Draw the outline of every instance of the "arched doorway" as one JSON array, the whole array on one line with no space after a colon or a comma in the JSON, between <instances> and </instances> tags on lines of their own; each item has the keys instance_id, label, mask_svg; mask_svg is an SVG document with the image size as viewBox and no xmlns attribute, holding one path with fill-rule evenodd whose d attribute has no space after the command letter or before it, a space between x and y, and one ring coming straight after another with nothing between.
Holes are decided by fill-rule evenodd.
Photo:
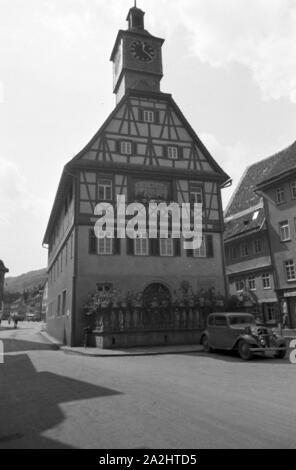
<instances>
[{"instance_id":1,"label":"arched doorway","mask_svg":"<svg viewBox=\"0 0 296 470\"><path fill-rule=\"evenodd\" d=\"M169 304L171 300L171 294L168 288L165 284L158 282L154 282L147 286L144 290L143 295L144 305L147 307L155 307Z\"/></svg>"}]
</instances>

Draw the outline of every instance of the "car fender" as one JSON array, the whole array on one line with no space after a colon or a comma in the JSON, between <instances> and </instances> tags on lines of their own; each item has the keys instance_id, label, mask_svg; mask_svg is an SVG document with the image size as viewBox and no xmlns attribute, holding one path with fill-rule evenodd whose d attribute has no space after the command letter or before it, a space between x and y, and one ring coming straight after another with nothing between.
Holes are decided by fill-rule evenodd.
<instances>
[{"instance_id":1,"label":"car fender","mask_svg":"<svg viewBox=\"0 0 296 470\"><path fill-rule=\"evenodd\" d=\"M247 342L250 346L254 346L257 347L258 345L258 344L255 338L250 335L246 334L242 335L241 335L237 338L236 339L233 345L233 349L238 345L239 341L243 340L243 341Z\"/></svg>"}]
</instances>

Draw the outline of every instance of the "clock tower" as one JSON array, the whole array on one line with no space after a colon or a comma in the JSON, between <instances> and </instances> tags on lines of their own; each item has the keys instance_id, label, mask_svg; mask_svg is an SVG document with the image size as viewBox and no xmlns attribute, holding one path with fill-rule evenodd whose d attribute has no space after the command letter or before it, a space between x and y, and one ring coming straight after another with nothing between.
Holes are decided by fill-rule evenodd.
<instances>
[{"instance_id":1,"label":"clock tower","mask_svg":"<svg viewBox=\"0 0 296 470\"><path fill-rule=\"evenodd\" d=\"M121 100L127 89L135 89L145 91L160 91L160 82L163 76L162 59L162 47L164 40L152 35L145 29L144 20L145 13L137 7L135 1L135 6L130 9L127 17L128 25L128 29L119 31L110 59L113 63L113 85L117 103Z\"/></svg>"}]
</instances>

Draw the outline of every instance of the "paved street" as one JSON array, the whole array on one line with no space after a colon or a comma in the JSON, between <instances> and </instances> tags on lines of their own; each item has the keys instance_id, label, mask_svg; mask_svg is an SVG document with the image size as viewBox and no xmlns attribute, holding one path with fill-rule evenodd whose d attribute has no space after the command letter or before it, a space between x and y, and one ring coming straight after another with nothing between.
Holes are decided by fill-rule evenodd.
<instances>
[{"instance_id":1,"label":"paved street","mask_svg":"<svg viewBox=\"0 0 296 470\"><path fill-rule=\"evenodd\" d=\"M86 357L56 350L39 334L40 325L20 323L18 331L8 327L6 322L1 323L0 336L5 348L5 363L0 365L0 448L189 448L193 449L214 448L296 448L296 365L292 365L286 360L259 358L246 364L233 355L208 355L201 353L132 357Z\"/></svg>"}]
</instances>

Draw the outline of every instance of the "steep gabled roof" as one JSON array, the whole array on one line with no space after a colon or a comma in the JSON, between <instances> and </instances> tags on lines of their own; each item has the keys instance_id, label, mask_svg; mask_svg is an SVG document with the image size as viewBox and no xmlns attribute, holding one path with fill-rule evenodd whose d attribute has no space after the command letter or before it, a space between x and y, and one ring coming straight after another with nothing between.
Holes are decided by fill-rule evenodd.
<instances>
[{"instance_id":1,"label":"steep gabled roof","mask_svg":"<svg viewBox=\"0 0 296 470\"><path fill-rule=\"evenodd\" d=\"M270 157L269 157L254 164L247 168L230 201L226 209L225 214L226 217L232 216L237 213L241 212L259 204L261 197L255 193L256 187L264 181L266 181L280 174L296 168L296 141L292 145Z\"/></svg>"},{"instance_id":2,"label":"steep gabled roof","mask_svg":"<svg viewBox=\"0 0 296 470\"><path fill-rule=\"evenodd\" d=\"M47 244L49 240L49 236L64 199L73 179L73 175L71 172L81 165L85 168L108 169L112 169L116 168L143 171L143 164L131 163L127 164L113 162L110 156L108 161L102 161L90 159L88 155L94 151L94 147L98 146L98 141L120 111L125 106L130 98L150 98L160 100L167 103L173 111L184 127L198 151L194 153L187 169L175 168L171 170L176 176L182 174L182 176L195 176L200 175L217 181L222 186L229 182L230 178L217 163L206 148L188 122L170 94L147 91L133 90L128 90L127 92L88 144L71 160L65 166L61 178L49 220L43 242ZM146 164L145 171L153 170L158 173L161 169L168 171L167 166L163 167ZM201 160L201 164L196 161L197 157ZM95 150L99 156L99 147ZM120 132L116 132L117 137L121 135ZM156 155L152 160L157 160ZM123 133L121 137L127 137ZM109 153L116 153L116 149L114 152L110 151ZM169 138L164 140L170 140Z\"/></svg>"},{"instance_id":3,"label":"steep gabled roof","mask_svg":"<svg viewBox=\"0 0 296 470\"><path fill-rule=\"evenodd\" d=\"M225 241L229 241L235 237L239 235L243 235L252 234L262 229L264 225L265 217L264 209L261 207L239 217L235 217L225 220L225 228L224 237Z\"/></svg>"}]
</instances>

